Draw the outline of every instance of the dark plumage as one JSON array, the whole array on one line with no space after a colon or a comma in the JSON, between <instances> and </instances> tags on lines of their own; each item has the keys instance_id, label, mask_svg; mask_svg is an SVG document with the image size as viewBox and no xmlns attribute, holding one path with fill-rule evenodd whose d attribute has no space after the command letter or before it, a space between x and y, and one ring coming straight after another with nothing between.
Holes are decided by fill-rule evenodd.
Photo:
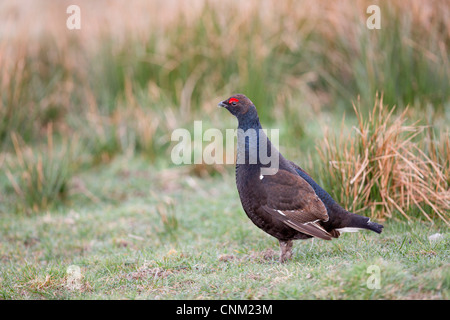
<instances>
[{"instance_id":1,"label":"dark plumage","mask_svg":"<svg viewBox=\"0 0 450 320\"><path fill-rule=\"evenodd\" d=\"M338 238L341 232L367 229L381 234L383 226L370 221L369 218L346 211L301 168L292 162L284 158L278 150L274 148L262 129L255 106L245 95L237 94L219 103L219 106L224 107L238 119L238 139L236 173L236 182L243 209L255 225L279 240L281 250L280 261L284 262L292 256L292 240L315 237L327 240ZM260 152L263 145L267 143L266 153L270 158L278 161L278 171L269 171L269 164Z\"/></svg>"}]
</instances>

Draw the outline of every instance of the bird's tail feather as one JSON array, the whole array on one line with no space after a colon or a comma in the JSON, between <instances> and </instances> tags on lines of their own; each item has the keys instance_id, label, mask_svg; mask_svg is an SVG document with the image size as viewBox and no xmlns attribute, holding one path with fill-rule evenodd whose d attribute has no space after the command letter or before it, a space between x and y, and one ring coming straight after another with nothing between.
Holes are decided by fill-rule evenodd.
<instances>
[{"instance_id":1,"label":"bird's tail feather","mask_svg":"<svg viewBox=\"0 0 450 320\"><path fill-rule=\"evenodd\" d=\"M367 229L371 230L377 233L381 233L384 226L380 224L370 221L370 218L369 221L367 223Z\"/></svg>"},{"instance_id":2,"label":"bird's tail feather","mask_svg":"<svg viewBox=\"0 0 450 320\"><path fill-rule=\"evenodd\" d=\"M346 223L342 226L336 229L341 232L353 232L358 231L361 229L365 229L373 231L377 233L381 233L383 228L383 225L370 221L370 219L369 218L352 213L348 212L351 216L350 215L350 219L345 219Z\"/></svg>"}]
</instances>

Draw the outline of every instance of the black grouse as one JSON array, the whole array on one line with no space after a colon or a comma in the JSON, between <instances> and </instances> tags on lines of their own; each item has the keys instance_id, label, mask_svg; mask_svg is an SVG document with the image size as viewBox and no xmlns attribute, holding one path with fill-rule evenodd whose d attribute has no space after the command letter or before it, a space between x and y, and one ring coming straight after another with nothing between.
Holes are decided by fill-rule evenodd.
<instances>
[{"instance_id":1,"label":"black grouse","mask_svg":"<svg viewBox=\"0 0 450 320\"><path fill-rule=\"evenodd\" d=\"M341 232L350 232L365 228L381 234L383 226L373 222L368 218L345 210L300 167L287 159L274 147L262 129L256 108L250 99L241 94L237 94L219 103L219 107L224 107L238 119L238 140L236 166L236 183L243 209L255 225L279 240L281 252L279 261L284 262L292 257L292 240L303 239L315 237L327 240L338 238Z\"/></svg>"}]
</instances>

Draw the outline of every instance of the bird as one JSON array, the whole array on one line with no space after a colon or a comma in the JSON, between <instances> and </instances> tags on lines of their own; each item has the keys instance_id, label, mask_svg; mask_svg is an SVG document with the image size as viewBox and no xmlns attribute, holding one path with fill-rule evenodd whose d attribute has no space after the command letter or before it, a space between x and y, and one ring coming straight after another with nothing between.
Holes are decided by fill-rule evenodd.
<instances>
[{"instance_id":1,"label":"bird","mask_svg":"<svg viewBox=\"0 0 450 320\"><path fill-rule=\"evenodd\" d=\"M285 158L271 142L262 128L256 108L252 101L243 94L235 94L217 105L226 109L238 119L237 137L236 184L242 206L247 216L256 226L275 238L279 240L280 252L279 262L284 263L292 259L293 240L299 240L313 238L328 240L339 237L342 232L354 232L366 229L378 233L382 233L383 225L373 222L367 217L356 214L346 210L340 205L320 186L313 179L306 171L293 162ZM277 168L271 168L266 158L272 159ZM263 149L267 154L263 158Z\"/></svg>"}]
</instances>

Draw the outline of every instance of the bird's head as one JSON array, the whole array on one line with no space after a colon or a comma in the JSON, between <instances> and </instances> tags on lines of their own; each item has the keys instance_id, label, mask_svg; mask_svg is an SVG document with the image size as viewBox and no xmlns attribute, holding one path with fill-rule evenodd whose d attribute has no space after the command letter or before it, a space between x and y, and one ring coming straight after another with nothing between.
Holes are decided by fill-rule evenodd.
<instances>
[{"instance_id":1,"label":"bird's head","mask_svg":"<svg viewBox=\"0 0 450 320\"><path fill-rule=\"evenodd\" d=\"M218 104L219 107L224 107L240 121L245 119L249 120L258 119L258 115L257 114L256 109L252 101L243 94L236 94Z\"/></svg>"}]
</instances>

